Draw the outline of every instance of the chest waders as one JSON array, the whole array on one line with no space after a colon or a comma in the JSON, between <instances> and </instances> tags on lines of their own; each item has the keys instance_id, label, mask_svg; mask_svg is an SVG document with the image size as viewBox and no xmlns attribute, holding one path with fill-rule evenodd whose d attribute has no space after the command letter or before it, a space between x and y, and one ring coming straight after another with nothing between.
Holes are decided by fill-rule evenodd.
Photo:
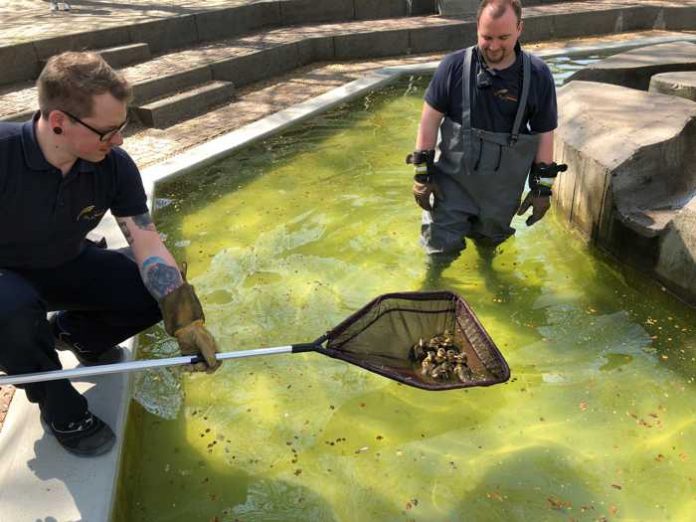
<instances>
[{"instance_id":1,"label":"chest waders","mask_svg":"<svg viewBox=\"0 0 696 522\"><path fill-rule=\"evenodd\" d=\"M472 48L468 48L465 53L463 71L463 109L461 125L446 116L441 126L440 155L436 163L435 179L443 195L437 202L433 211L423 213L421 242L428 254L452 261L465 247L465 236L489 246L500 244L516 232L510 224L518 208L529 170L537 152L540 135L520 134L529 93L531 77L531 61L529 55L523 52L523 80L515 120L509 133L487 131L471 127L471 107L470 84Z\"/></svg>"}]
</instances>

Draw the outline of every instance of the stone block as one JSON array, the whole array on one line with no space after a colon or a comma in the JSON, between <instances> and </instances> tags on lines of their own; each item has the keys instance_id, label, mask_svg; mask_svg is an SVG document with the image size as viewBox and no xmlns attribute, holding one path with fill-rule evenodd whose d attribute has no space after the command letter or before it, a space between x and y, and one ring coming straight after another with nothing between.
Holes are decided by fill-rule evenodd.
<instances>
[{"instance_id":1,"label":"stone block","mask_svg":"<svg viewBox=\"0 0 696 522\"><path fill-rule=\"evenodd\" d=\"M476 26L474 22L461 22L456 24L435 26L428 26L410 30L410 44L412 53L421 53L454 50L476 44Z\"/></svg>"},{"instance_id":2,"label":"stone block","mask_svg":"<svg viewBox=\"0 0 696 522\"><path fill-rule=\"evenodd\" d=\"M280 9L281 25L309 25L313 23L328 21L336 21L353 19L355 15L354 0L332 0L329 2L318 2L315 0L279 0Z\"/></svg>"},{"instance_id":3,"label":"stone block","mask_svg":"<svg viewBox=\"0 0 696 522\"><path fill-rule=\"evenodd\" d=\"M439 14L444 15L472 15L476 13L480 4L480 0L437 0L437 5Z\"/></svg>"},{"instance_id":4,"label":"stone block","mask_svg":"<svg viewBox=\"0 0 696 522\"><path fill-rule=\"evenodd\" d=\"M114 68L120 68L137 63L143 62L149 60L151 56L149 45L145 43L137 43L133 44L128 44L121 46L104 49L99 50L99 54Z\"/></svg>"},{"instance_id":5,"label":"stone block","mask_svg":"<svg viewBox=\"0 0 696 522\"><path fill-rule=\"evenodd\" d=\"M213 79L211 67L205 66L201 66L196 68L174 74L158 77L154 77L146 81L137 83L133 85L134 98L133 104L141 104L166 96L172 93L189 89L196 85L198 85L208 82Z\"/></svg>"},{"instance_id":6,"label":"stone block","mask_svg":"<svg viewBox=\"0 0 696 522\"><path fill-rule=\"evenodd\" d=\"M409 30L405 29L397 30L339 35L334 37L335 52L336 58L341 60L385 56L389 56L406 54L410 53Z\"/></svg>"},{"instance_id":7,"label":"stone block","mask_svg":"<svg viewBox=\"0 0 696 522\"><path fill-rule=\"evenodd\" d=\"M234 86L231 82L213 81L208 83L149 104L135 107L131 109L146 127L165 128L177 123L204 113L234 98Z\"/></svg>"},{"instance_id":8,"label":"stone block","mask_svg":"<svg viewBox=\"0 0 696 522\"><path fill-rule=\"evenodd\" d=\"M280 25L280 2L261 2L253 4L199 13L194 16L197 28L198 36L201 42L234 37L265 27Z\"/></svg>"},{"instance_id":9,"label":"stone block","mask_svg":"<svg viewBox=\"0 0 696 522\"><path fill-rule=\"evenodd\" d=\"M696 9L690 6L682 7L671 6L662 8L662 13L665 29L676 31L679 30L693 30L696 25Z\"/></svg>"},{"instance_id":10,"label":"stone block","mask_svg":"<svg viewBox=\"0 0 696 522\"><path fill-rule=\"evenodd\" d=\"M354 18L359 20L370 19L392 18L406 16L408 13L408 0L354 0Z\"/></svg>"},{"instance_id":11,"label":"stone block","mask_svg":"<svg viewBox=\"0 0 696 522\"><path fill-rule=\"evenodd\" d=\"M298 67L299 63L298 46L294 43L262 50L247 55L219 61L211 64L213 79L233 82L238 87L278 75Z\"/></svg>"},{"instance_id":12,"label":"stone block","mask_svg":"<svg viewBox=\"0 0 696 522\"><path fill-rule=\"evenodd\" d=\"M34 45L37 59L45 61L53 55L66 51L80 51L112 47L143 40L131 40L128 27L124 26L90 31L41 40L35 40Z\"/></svg>"},{"instance_id":13,"label":"stone block","mask_svg":"<svg viewBox=\"0 0 696 522\"><path fill-rule=\"evenodd\" d=\"M673 42L639 48L615 55L590 65L572 74L567 81L578 80L609 83L642 90L647 90L652 76L659 73L673 71L696 70L696 44L687 42Z\"/></svg>"},{"instance_id":14,"label":"stone block","mask_svg":"<svg viewBox=\"0 0 696 522\"><path fill-rule=\"evenodd\" d=\"M134 25L128 27L131 42L147 42L153 53L158 53L173 49L182 48L195 45L199 40L196 24L196 18L192 15L184 15L186 16L173 17L140 24Z\"/></svg>"},{"instance_id":15,"label":"stone block","mask_svg":"<svg viewBox=\"0 0 696 522\"><path fill-rule=\"evenodd\" d=\"M669 95L678 96L692 101L696 101L696 71L686 71L684 72L673 72L657 74L651 77L648 91Z\"/></svg>"},{"instance_id":16,"label":"stone block","mask_svg":"<svg viewBox=\"0 0 696 522\"><path fill-rule=\"evenodd\" d=\"M437 0L408 0L410 4L408 14L412 16L417 16L424 15L433 14L438 12L437 4Z\"/></svg>"},{"instance_id":17,"label":"stone block","mask_svg":"<svg viewBox=\"0 0 696 522\"><path fill-rule=\"evenodd\" d=\"M577 12L571 12L552 15L553 31L553 38L557 39L564 38L571 38L585 36L595 34L611 34L615 32L621 9L602 10Z\"/></svg>"},{"instance_id":18,"label":"stone block","mask_svg":"<svg viewBox=\"0 0 696 522\"><path fill-rule=\"evenodd\" d=\"M0 62L2 65L2 73L0 76L0 84L8 84L22 81L35 79L41 70L34 46L30 43L12 45L0 47Z\"/></svg>"},{"instance_id":19,"label":"stone block","mask_svg":"<svg viewBox=\"0 0 696 522\"><path fill-rule=\"evenodd\" d=\"M695 306L696 303L696 196L674 217L662 239L659 257L656 264L655 271L660 278L669 288Z\"/></svg>"},{"instance_id":20,"label":"stone block","mask_svg":"<svg viewBox=\"0 0 696 522\"><path fill-rule=\"evenodd\" d=\"M660 14L660 9L654 6L644 5L643 6L625 7L620 10L616 23L615 32L637 31L653 29L658 23L658 19Z\"/></svg>"},{"instance_id":21,"label":"stone block","mask_svg":"<svg viewBox=\"0 0 696 522\"><path fill-rule=\"evenodd\" d=\"M320 37L304 39L297 42L298 62L298 66L320 61L329 61L335 58L333 37Z\"/></svg>"},{"instance_id":22,"label":"stone block","mask_svg":"<svg viewBox=\"0 0 696 522\"><path fill-rule=\"evenodd\" d=\"M536 42L552 39L554 35L554 17L546 15L535 14L534 16L529 16L524 18L523 30L520 39L521 44Z\"/></svg>"}]
</instances>

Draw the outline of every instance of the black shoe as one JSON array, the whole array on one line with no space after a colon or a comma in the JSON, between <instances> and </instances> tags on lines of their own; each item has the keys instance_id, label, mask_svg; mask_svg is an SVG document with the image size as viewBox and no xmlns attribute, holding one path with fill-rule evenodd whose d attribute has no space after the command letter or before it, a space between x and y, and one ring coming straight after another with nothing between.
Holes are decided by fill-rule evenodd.
<instances>
[{"instance_id":1,"label":"black shoe","mask_svg":"<svg viewBox=\"0 0 696 522\"><path fill-rule=\"evenodd\" d=\"M71 335L61 329L58 323L58 314L54 314L49 320L49 324L54 337L56 349L62 351L71 351L82 365L87 366L115 363L122 361L124 357L124 349L119 346L112 347L101 353L95 353L84 348L79 344L70 340Z\"/></svg>"},{"instance_id":2,"label":"black shoe","mask_svg":"<svg viewBox=\"0 0 696 522\"><path fill-rule=\"evenodd\" d=\"M60 425L46 421L42 414L42 420L63 448L74 455L86 457L101 455L108 452L114 445L117 438L109 426L96 416L87 411L83 418L65 425Z\"/></svg>"}]
</instances>

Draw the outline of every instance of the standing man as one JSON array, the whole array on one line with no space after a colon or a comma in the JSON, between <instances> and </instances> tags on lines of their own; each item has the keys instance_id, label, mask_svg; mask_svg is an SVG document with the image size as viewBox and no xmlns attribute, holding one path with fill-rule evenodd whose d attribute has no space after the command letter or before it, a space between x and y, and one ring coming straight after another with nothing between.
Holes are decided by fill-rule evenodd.
<instances>
[{"instance_id":1,"label":"standing man","mask_svg":"<svg viewBox=\"0 0 696 522\"><path fill-rule=\"evenodd\" d=\"M478 247L490 252L515 232L510 223L516 212L521 215L531 207L533 212L526 222L530 226L543 217L550 205L551 185L556 174L566 168L553 163L553 132L557 125L556 93L552 75L543 61L522 51L518 41L522 31L520 0L482 0L477 13L477 45L447 55L440 64L427 90L414 151L406 160L415 166L413 192L416 202L424 209L420 239L429 257L428 279L432 282L466 247L465 237L471 238ZM530 191L520 206L520 200L528 174ZM435 160L435 147L440 131L440 156Z\"/></svg>"},{"instance_id":2,"label":"standing man","mask_svg":"<svg viewBox=\"0 0 696 522\"><path fill-rule=\"evenodd\" d=\"M61 369L56 349L71 349L83 365L120 361L122 353L117 344L163 319L168 333L176 337L184 354L201 353L206 363L197 364L210 372L217 368L215 340L204 326L202 308L191 285L187 284L156 230L146 206L146 196L137 166L121 146L131 92L128 82L97 54L69 52L50 58L37 82L40 111L27 123L0 123L0 346L0 366L8 375ZM106 453L116 441L111 428L89 411L86 399L66 380L23 385L29 400L38 404L44 424L66 450L83 457ZM110 209L130 246L130 256L103 248L85 238ZM61 310L48 322L45 315L51 310Z\"/></svg>"}]
</instances>

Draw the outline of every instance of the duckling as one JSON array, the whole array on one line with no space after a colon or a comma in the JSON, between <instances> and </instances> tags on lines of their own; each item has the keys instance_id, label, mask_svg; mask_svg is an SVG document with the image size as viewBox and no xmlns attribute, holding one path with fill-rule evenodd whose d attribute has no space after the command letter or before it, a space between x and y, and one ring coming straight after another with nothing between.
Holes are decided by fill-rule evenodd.
<instances>
[{"instance_id":1,"label":"duckling","mask_svg":"<svg viewBox=\"0 0 696 522\"><path fill-rule=\"evenodd\" d=\"M440 379L445 380L449 378L450 370L451 366L448 363L444 362L438 365L430 371L430 376L435 379Z\"/></svg>"},{"instance_id":2,"label":"duckling","mask_svg":"<svg viewBox=\"0 0 696 522\"><path fill-rule=\"evenodd\" d=\"M411 360L418 361L422 360L426 356L425 349L425 344L423 338L420 338L418 342L413 345L411 349L410 356Z\"/></svg>"},{"instance_id":3,"label":"duckling","mask_svg":"<svg viewBox=\"0 0 696 522\"><path fill-rule=\"evenodd\" d=\"M472 372L468 367L463 364L459 363L454 368L454 373L461 382L467 382L472 380L473 376Z\"/></svg>"}]
</instances>

